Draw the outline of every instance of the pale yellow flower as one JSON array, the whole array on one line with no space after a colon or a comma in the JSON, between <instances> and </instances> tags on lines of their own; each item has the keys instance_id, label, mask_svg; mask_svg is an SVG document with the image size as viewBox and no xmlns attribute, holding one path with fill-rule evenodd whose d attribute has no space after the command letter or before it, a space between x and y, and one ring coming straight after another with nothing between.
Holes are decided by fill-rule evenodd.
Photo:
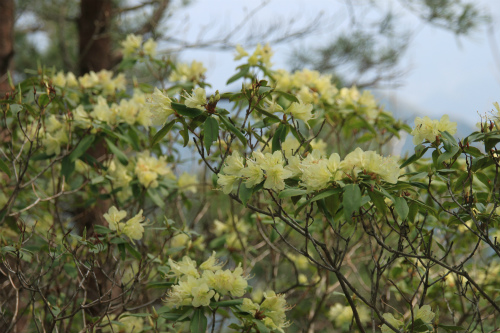
<instances>
[{"instance_id":1,"label":"pale yellow flower","mask_svg":"<svg viewBox=\"0 0 500 333\"><path fill-rule=\"evenodd\" d=\"M205 306L209 306L211 298L215 295L215 291L214 290L210 290L207 284L205 283L201 283L203 284L199 284L191 289L191 294L193 297L192 303L193 307Z\"/></svg>"},{"instance_id":2,"label":"pale yellow flower","mask_svg":"<svg viewBox=\"0 0 500 333\"><path fill-rule=\"evenodd\" d=\"M239 175L241 170L244 168L244 161L243 156L242 158L236 150L232 154L227 157L225 161L225 165L222 170L226 175Z\"/></svg>"},{"instance_id":3,"label":"pale yellow flower","mask_svg":"<svg viewBox=\"0 0 500 333\"><path fill-rule=\"evenodd\" d=\"M143 237L144 229L143 225L140 223L145 219L142 213L142 209L137 215L127 221L124 227L123 232L125 235L134 240L138 240L142 238Z\"/></svg>"},{"instance_id":4,"label":"pale yellow flower","mask_svg":"<svg viewBox=\"0 0 500 333\"><path fill-rule=\"evenodd\" d=\"M126 211L122 210L118 211L118 210L115 206L111 206L107 213L103 215L104 219L108 222L110 231L111 230L115 230L120 231L121 229L119 225L121 221L125 218L127 214Z\"/></svg>"},{"instance_id":5,"label":"pale yellow flower","mask_svg":"<svg viewBox=\"0 0 500 333\"><path fill-rule=\"evenodd\" d=\"M282 164L277 164L273 166L266 169L266 180L264 184L264 188L279 191L283 190L285 186L284 180L291 177L293 175L292 171L285 169Z\"/></svg>"},{"instance_id":6,"label":"pale yellow flower","mask_svg":"<svg viewBox=\"0 0 500 333\"><path fill-rule=\"evenodd\" d=\"M176 64L175 68L169 78L170 81L188 81L199 82L203 79L206 69L201 62L194 61L189 65L184 63Z\"/></svg>"},{"instance_id":7,"label":"pale yellow flower","mask_svg":"<svg viewBox=\"0 0 500 333\"><path fill-rule=\"evenodd\" d=\"M122 50L123 53L125 57L132 55L140 49L142 41L142 36L139 35L129 34L124 41L121 42Z\"/></svg>"},{"instance_id":8,"label":"pale yellow flower","mask_svg":"<svg viewBox=\"0 0 500 333\"><path fill-rule=\"evenodd\" d=\"M153 126L163 125L166 121L169 116L175 112L171 107L171 99L157 88L155 88L150 100L147 105L149 108L151 115L151 122Z\"/></svg>"},{"instance_id":9,"label":"pale yellow flower","mask_svg":"<svg viewBox=\"0 0 500 333\"><path fill-rule=\"evenodd\" d=\"M312 119L313 117L312 113L313 105L311 104L307 104L300 101L298 102L300 103L294 102L287 108L286 113L290 113L294 118L302 120L308 127L308 121Z\"/></svg>"},{"instance_id":10,"label":"pale yellow flower","mask_svg":"<svg viewBox=\"0 0 500 333\"><path fill-rule=\"evenodd\" d=\"M234 60L238 60L246 56L248 56L248 54L240 44L239 43L236 47L236 53L234 57Z\"/></svg>"},{"instance_id":11,"label":"pale yellow flower","mask_svg":"<svg viewBox=\"0 0 500 333\"><path fill-rule=\"evenodd\" d=\"M414 137L412 142L416 145L420 143L425 140L432 142L436 141L436 137L441 136L440 131L447 131L451 134L455 134L457 130L457 123L449 121L448 115L444 115L440 120L432 120L426 116L422 118L419 117L415 118L415 127L411 133Z\"/></svg>"},{"instance_id":12,"label":"pale yellow flower","mask_svg":"<svg viewBox=\"0 0 500 333\"><path fill-rule=\"evenodd\" d=\"M192 94L187 94L184 104L188 107L192 108L196 108L204 111L205 110L204 105L208 104L207 103L206 98L206 92L204 88L199 87L194 90Z\"/></svg>"},{"instance_id":13,"label":"pale yellow flower","mask_svg":"<svg viewBox=\"0 0 500 333\"><path fill-rule=\"evenodd\" d=\"M217 271L221 269L224 265L225 264L220 263L216 258L216 253L214 250L212 254L204 263L200 264L200 269L204 270Z\"/></svg>"},{"instance_id":14,"label":"pale yellow flower","mask_svg":"<svg viewBox=\"0 0 500 333\"><path fill-rule=\"evenodd\" d=\"M264 293L265 299L260 306L260 311L262 311L267 318L264 318L264 322L269 328L278 330L283 333L284 332L283 328L288 327L290 324L286 319L285 311L287 311L290 309L287 304L283 294L276 295L273 291L269 291Z\"/></svg>"},{"instance_id":15,"label":"pale yellow flower","mask_svg":"<svg viewBox=\"0 0 500 333\"><path fill-rule=\"evenodd\" d=\"M247 163L247 167L246 167L242 169L241 168L240 175L246 178L245 182L246 188L250 188L262 182L264 178L264 173L260 165L255 162L256 161L248 160Z\"/></svg>"},{"instance_id":16,"label":"pale yellow flower","mask_svg":"<svg viewBox=\"0 0 500 333\"><path fill-rule=\"evenodd\" d=\"M185 275L190 276L195 278L199 278L200 276L196 268L197 266L196 262L187 256L184 256L181 261L177 262L171 259L168 260L168 263L174 276L180 278Z\"/></svg>"},{"instance_id":17,"label":"pale yellow flower","mask_svg":"<svg viewBox=\"0 0 500 333\"><path fill-rule=\"evenodd\" d=\"M154 57L156 56L157 43L151 38L144 43L143 48L144 54L153 58Z\"/></svg>"},{"instance_id":18,"label":"pale yellow flower","mask_svg":"<svg viewBox=\"0 0 500 333\"><path fill-rule=\"evenodd\" d=\"M59 71L56 75L52 77L52 83L57 86L62 87L66 86L66 77L63 71Z\"/></svg>"}]
</instances>

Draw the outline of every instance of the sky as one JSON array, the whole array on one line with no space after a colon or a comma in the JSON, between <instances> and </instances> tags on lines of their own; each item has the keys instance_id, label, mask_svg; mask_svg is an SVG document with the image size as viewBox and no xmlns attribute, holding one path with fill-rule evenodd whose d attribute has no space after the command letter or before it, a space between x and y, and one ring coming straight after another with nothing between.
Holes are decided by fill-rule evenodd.
<instances>
[{"instance_id":1,"label":"sky","mask_svg":"<svg viewBox=\"0 0 500 333\"><path fill-rule=\"evenodd\" d=\"M500 100L500 65L496 65L486 29L474 32L471 36L458 38L451 33L435 27L421 24L415 16L401 10L406 28L416 31L403 61L408 72L402 79L403 85L397 88L378 90L379 94L386 96L392 100L393 113L398 117L398 108L411 108L422 114L436 118L449 113L451 120L460 120L473 125L479 121L479 114L492 110L492 103ZM279 0L269 0L266 6L255 15L248 25L241 28L240 35L252 31L259 32L264 25L275 24L275 34L267 37L277 36L282 33L281 28L292 21L299 27L314 21L319 13L323 11L322 25L316 33L308 35L307 39L286 44L271 45L276 54L273 58L274 68L290 68L288 61L294 48L306 48L323 45L336 31L349 24L348 3L352 4L358 12L370 16L369 8L362 5L367 0L311 0L307 1ZM183 40L194 41L200 38L210 39L219 38L238 25L247 14L262 3L262 1L226 0L197 0L187 7L174 11L175 15L169 19L169 26L176 27L175 37ZM223 91L232 87L225 87L225 82L234 72L235 68L239 63L232 61L233 53L229 51L223 52L203 49L185 51L179 56L182 61L201 60L208 69L207 77L216 89ZM473 2L492 16L491 25L495 32L496 43L500 46L500 0L477 0ZM388 6L397 6L397 0L384 0Z\"/></svg>"}]
</instances>

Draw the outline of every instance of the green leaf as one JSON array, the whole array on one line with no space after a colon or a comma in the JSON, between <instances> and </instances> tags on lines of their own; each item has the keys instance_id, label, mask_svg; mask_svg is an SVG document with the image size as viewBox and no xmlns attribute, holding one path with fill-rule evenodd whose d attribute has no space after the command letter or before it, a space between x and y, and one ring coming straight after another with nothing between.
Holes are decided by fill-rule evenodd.
<instances>
[{"instance_id":1,"label":"green leaf","mask_svg":"<svg viewBox=\"0 0 500 333\"><path fill-rule=\"evenodd\" d=\"M99 225L94 225L94 230L97 234L101 234L102 235L107 234L112 232L109 228Z\"/></svg>"},{"instance_id":2,"label":"green leaf","mask_svg":"<svg viewBox=\"0 0 500 333\"><path fill-rule=\"evenodd\" d=\"M296 96L293 95L289 93L281 91L275 90L274 93L276 93L280 95L291 102L294 102L299 103L299 101Z\"/></svg>"},{"instance_id":3,"label":"green leaf","mask_svg":"<svg viewBox=\"0 0 500 333\"><path fill-rule=\"evenodd\" d=\"M191 108L186 106L186 105L179 103L172 102L171 105L172 109L173 109L178 113L181 115L186 116L192 118L194 118L202 114L203 112L202 110L195 108Z\"/></svg>"},{"instance_id":4,"label":"green leaf","mask_svg":"<svg viewBox=\"0 0 500 333\"><path fill-rule=\"evenodd\" d=\"M124 58L119 65L118 69L120 70L118 71L124 71L133 67L137 61L137 59L133 58Z\"/></svg>"},{"instance_id":5,"label":"green leaf","mask_svg":"<svg viewBox=\"0 0 500 333\"><path fill-rule=\"evenodd\" d=\"M174 321L174 322L178 320L181 316L181 314L175 313L163 313L159 315L162 318L166 319L168 321Z\"/></svg>"},{"instance_id":6,"label":"green leaf","mask_svg":"<svg viewBox=\"0 0 500 333\"><path fill-rule=\"evenodd\" d=\"M151 188L148 188L147 193L149 197L150 197L154 204L161 208L162 208L165 206L165 202L161 198L156 190Z\"/></svg>"},{"instance_id":7,"label":"green leaf","mask_svg":"<svg viewBox=\"0 0 500 333\"><path fill-rule=\"evenodd\" d=\"M15 247L11 246L6 246L2 247L0 252L4 253L11 252L15 252L13 253L17 252Z\"/></svg>"},{"instance_id":8,"label":"green leaf","mask_svg":"<svg viewBox=\"0 0 500 333\"><path fill-rule=\"evenodd\" d=\"M219 126L218 123L216 119L212 117L208 117L205 122L204 125L204 139L203 137L205 147L207 152L207 154L209 154L212 143L218 139L219 130Z\"/></svg>"},{"instance_id":9,"label":"green leaf","mask_svg":"<svg viewBox=\"0 0 500 333\"><path fill-rule=\"evenodd\" d=\"M307 193L307 190L300 189L296 188L291 188L293 189L287 189L280 192L278 196L281 199L289 197L303 195Z\"/></svg>"},{"instance_id":10,"label":"green leaf","mask_svg":"<svg viewBox=\"0 0 500 333\"><path fill-rule=\"evenodd\" d=\"M493 179L490 179L488 176L481 172L476 172L475 175L479 180L491 190L492 187L492 183Z\"/></svg>"},{"instance_id":11,"label":"green leaf","mask_svg":"<svg viewBox=\"0 0 500 333\"><path fill-rule=\"evenodd\" d=\"M418 332L416 333L423 332L432 331L432 326L429 325L425 323L422 319L419 318L414 321L414 322L408 329L409 332Z\"/></svg>"},{"instance_id":12,"label":"green leaf","mask_svg":"<svg viewBox=\"0 0 500 333\"><path fill-rule=\"evenodd\" d=\"M65 156L61 162L61 174L66 178L64 179L69 180L70 175L72 174L75 169L75 162L70 160L70 155L66 156Z\"/></svg>"},{"instance_id":13,"label":"green leaf","mask_svg":"<svg viewBox=\"0 0 500 333\"><path fill-rule=\"evenodd\" d=\"M469 179L469 174L466 172L462 172L459 177L455 180L453 181L454 185L453 186L453 190L456 191L469 185L466 184L469 183L471 179L470 177ZM467 178L467 183L466 181Z\"/></svg>"},{"instance_id":14,"label":"green leaf","mask_svg":"<svg viewBox=\"0 0 500 333\"><path fill-rule=\"evenodd\" d=\"M333 195L341 192L343 190L339 188L328 190L319 193L300 205L296 210L294 214L296 217L300 211L304 208L311 203L321 199L323 199Z\"/></svg>"},{"instance_id":15,"label":"green leaf","mask_svg":"<svg viewBox=\"0 0 500 333\"><path fill-rule=\"evenodd\" d=\"M464 139L464 143L467 142L474 142L478 141L483 140L486 135L486 134L479 132L475 132L473 133Z\"/></svg>"},{"instance_id":16,"label":"green leaf","mask_svg":"<svg viewBox=\"0 0 500 333\"><path fill-rule=\"evenodd\" d=\"M204 313L204 311L203 307L201 307L195 309L193 316L191 319L190 326L190 332L193 333L205 333L207 328L207 319Z\"/></svg>"},{"instance_id":17,"label":"green leaf","mask_svg":"<svg viewBox=\"0 0 500 333\"><path fill-rule=\"evenodd\" d=\"M128 136L125 136L123 137L127 139L125 141L130 143L135 151L140 151L142 150L140 145L138 144L142 141L139 138L136 127L130 126L127 132Z\"/></svg>"},{"instance_id":18,"label":"green leaf","mask_svg":"<svg viewBox=\"0 0 500 333\"><path fill-rule=\"evenodd\" d=\"M10 107L10 111L15 115L24 108L22 107L24 106L17 104L11 104ZM3 104L3 100L2 102L0 104Z\"/></svg>"},{"instance_id":19,"label":"green leaf","mask_svg":"<svg viewBox=\"0 0 500 333\"><path fill-rule=\"evenodd\" d=\"M104 181L105 179L105 177L101 175L102 176L98 176L92 179L91 180L91 184L93 185L98 184Z\"/></svg>"},{"instance_id":20,"label":"green leaf","mask_svg":"<svg viewBox=\"0 0 500 333\"><path fill-rule=\"evenodd\" d=\"M47 94L43 94L38 97L38 101L37 102L40 108L44 108L50 103L50 99L48 95Z\"/></svg>"},{"instance_id":21,"label":"green leaf","mask_svg":"<svg viewBox=\"0 0 500 333\"><path fill-rule=\"evenodd\" d=\"M500 135L496 134L492 134L496 132L493 132L486 134L484 138L485 150L487 152L489 152L491 149L495 147L498 142L500 142Z\"/></svg>"},{"instance_id":22,"label":"green leaf","mask_svg":"<svg viewBox=\"0 0 500 333\"><path fill-rule=\"evenodd\" d=\"M192 119L190 123L189 124L189 130L192 131L204 124L206 120L209 116L208 112L205 112L200 115Z\"/></svg>"},{"instance_id":23,"label":"green leaf","mask_svg":"<svg viewBox=\"0 0 500 333\"><path fill-rule=\"evenodd\" d=\"M177 120L183 124L183 129L179 132L183 138L183 147L186 147L189 142L189 130L188 126L186 122L183 118L180 118Z\"/></svg>"},{"instance_id":24,"label":"green leaf","mask_svg":"<svg viewBox=\"0 0 500 333\"><path fill-rule=\"evenodd\" d=\"M411 156L405 161L400 165L400 168L403 168L413 163L419 159L420 157L415 154L414 154Z\"/></svg>"},{"instance_id":25,"label":"green leaf","mask_svg":"<svg viewBox=\"0 0 500 333\"><path fill-rule=\"evenodd\" d=\"M126 257L126 251L125 246L124 244L126 243L120 243L122 244L118 244L118 248L120 253L121 260L124 261L125 261Z\"/></svg>"},{"instance_id":26,"label":"green leaf","mask_svg":"<svg viewBox=\"0 0 500 333\"><path fill-rule=\"evenodd\" d=\"M39 154L33 155L30 160L32 161L36 161L49 159L53 157L54 155L55 154L48 155L45 153L41 153Z\"/></svg>"},{"instance_id":27,"label":"green leaf","mask_svg":"<svg viewBox=\"0 0 500 333\"><path fill-rule=\"evenodd\" d=\"M443 139L447 141L454 146L457 146L458 148L458 144L456 140L449 132L445 131L440 133L442 134L442 137Z\"/></svg>"},{"instance_id":28,"label":"green leaf","mask_svg":"<svg viewBox=\"0 0 500 333\"><path fill-rule=\"evenodd\" d=\"M122 244L126 243L126 240L122 239L124 238L117 237L116 238L112 238L110 241L110 243L115 244Z\"/></svg>"},{"instance_id":29,"label":"green leaf","mask_svg":"<svg viewBox=\"0 0 500 333\"><path fill-rule=\"evenodd\" d=\"M210 305L212 307L231 306L240 305L243 303L243 299L236 299L232 300L229 300L217 302L211 302Z\"/></svg>"},{"instance_id":30,"label":"green leaf","mask_svg":"<svg viewBox=\"0 0 500 333\"><path fill-rule=\"evenodd\" d=\"M382 195L377 192L373 191L367 191L370 198L373 203L377 209L379 213L383 214L384 216L387 210L387 206Z\"/></svg>"},{"instance_id":31,"label":"green leaf","mask_svg":"<svg viewBox=\"0 0 500 333\"><path fill-rule=\"evenodd\" d=\"M177 120L173 120L163 126L154 136L151 141L151 147L152 147L158 143L172 128L174 125L176 121Z\"/></svg>"},{"instance_id":32,"label":"green leaf","mask_svg":"<svg viewBox=\"0 0 500 333\"><path fill-rule=\"evenodd\" d=\"M461 331L466 329L460 326L446 325L438 324L437 326L444 329L448 331Z\"/></svg>"},{"instance_id":33,"label":"green leaf","mask_svg":"<svg viewBox=\"0 0 500 333\"><path fill-rule=\"evenodd\" d=\"M0 170L7 174L10 179L11 176L11 172L8 166L4 161L0 159Z\"/></svg>"},{"instance_id":34,"label":"green leaf","mask_svg":"<svg viewBox=\"0 0 500 333\"><path fill-rule=\"evenodd\" d=\"M253 192L253 189L251 188L247 188L245 184L243 183L241 183L239 190L239 196L244 206L246 207L249 200Z\"/></svg>"},{"instance_id":35,"label":"green leaf","mask_svg":"<svg viewBox=\"0 0 500 333\"><path fill-rule=\"evenodd\" d=\"M140 252L128 243L124 243L125 245L125 247L131 255L135 258L140 261L142 257Z\"/></svg>"},{"instance_id":36,"label":"green leaf","mask_svg":"<svg viewBox=\"0 0 500 333\"><path fill-rule=\"evenodd\" d=\"M284 124L280 124L276 130L276 131L273 136L272 141L272 151L273 153L278 150L281 150L281 143L285 141L286 140L287 130L287 125Z\"/></svg>"},{"instance_id":37,"label":"green leaf","mask_svg":"<svg viewBox=\"0 0 500 333\"><path fill-rule=\"evenodd\" d=\"M437 160L437 165L440 166L441 166L442 162L443 162L452 158L460 149L458 146L453 146L451 150L449 151L447 151L440 155Z\"/></svg>"},{"instance_id":38,"label":"green leaf","mask_svg":"<svg viewBox=\"0 0 500 333\"><path fill-rule=\"evenodd\" d=\"M121 164L125 166L128 165L128 159L126 155L116 146L108 139L106 137L105 140L110 150L120 162Z\"/></svg>"},{"instance_id":39,"label":"green leaf","mask_svg":"<svg viewBox=\"0 0 500 333\"><path fill-rule=\"evenodd\" d=\"M218 116L229 131L235 134L245 147L247 143L247 141L245 137L242 132L235 127L226 117L220 114Z\"/></svg>"},{"instance_id":40,"label":"green leaf","mask_svg":"<svg viewBox=\"0 0 500 333\"><path fill-rule=\"evenodd\" d=\"M253 319L253 321L255 324L258 330L258 332L263 333L271 333L271 331L261 320L257 319Z\"/></svg>"},{"instance_id":41,"label":"green leaf","mask_svg":"<svg viewBox=\"0 0 500 333\"><path fill-rule=\"evenodd\" d=\"M409 211L409 208L407 203L405 199L401 197L396 197L394 198L395 200L394 205L396 212L401 219L401 220L405 220L408 215Z\"/></svg>"},{"instance_id":42,"label":"green leaf","mask_svg":"<svg viewBox=\"0 0 500 333\"><path fill-rule=\"evenodd\" d=\"M352 215L355 212L361 207L361 191L359 185L355 184L349 184L344 187L343 200L344 216L347 221L351 221Z\"/></svg>"},{"instance_id":43,"label":"green leaf","mask_svg":"<svg viewBox=\"0 0 500 333\"><path fill-rule=\"evenodd\" d=\"M478 148L470 146L463 149L463 152L470 155L474 157L479 157L484 155Z\"/></svg>"},{"instance_id":44,"label":"green leaf","mask_svg":"<svg viewBox=\"0 0 500 333\"><path fill-rule=\"evenodd\" d=\"M237 73L231 77L230 77L226 83L227 84L229 84L243 77L248 74L250 67L249 65L243 65L242 67L241 65L241 70Z\"/></svg>"},{"instance_id":45,"label":"green leaf","mask_svg":"<svg viewBox=\"0 0 500 333\"><path fill-rule=\"evenodd\" d=\"M255 107L255 109L257 112L262 114L270 118L275 120L275 122L278 122L282 120L277 116L261 108L257 107Z\"/></svg>"},{"instance_id":46,"label":"green leaf","mask_svg":"<svg viewBox=\"0 0 500 333\"><path fill-rule=\"evenodd\" d=\"M437 217L438 215L436 211L433 207L426 204L418 200L410 199L412 198L407 198L410 202L415 204L419 206L419 210L420 210L425 213L429 213L434 216Z\"/></svg>"},{"instance_id":47,"label":"green leaf","mask_svg":"<svg viewBox=\"0 0 500 333\"><path fill-rule=\"evenodd\" d=\"M263 94L269 93L273 88L272 87L264 86L260 86L258 90L258 94L262 95Z\"/></svg>"}]
</instances>

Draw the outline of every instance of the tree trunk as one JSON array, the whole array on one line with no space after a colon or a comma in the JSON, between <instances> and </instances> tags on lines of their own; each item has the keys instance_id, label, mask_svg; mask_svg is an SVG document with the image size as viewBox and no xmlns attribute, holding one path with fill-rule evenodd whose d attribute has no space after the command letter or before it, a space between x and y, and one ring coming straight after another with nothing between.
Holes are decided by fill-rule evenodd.
<instances>
[{"instance_id":1,"label":"tree trunk","mask_svg":"<svg viewBox=\"0 0 500 333\"><path fill-rule=\"evenodd\" d=\"M112 67L111 48L112 45L109 31L112 12L112 0L81 0L81 13L78 21L79 35L79 67L80 75L93 71L98 71L104 69L109 69Z\"/></svg>"},{"instance_id":2,"label":"tree trunk","mask_svg":"<svg viewBox=\"0 0 500 333\"><path fill-rule=\"evenodd\" d=\"M4 94L10 90L7 73L10 67L14 53L14 0L0 0L0 99L4 98Z\"/></svg>"}]
</instances>

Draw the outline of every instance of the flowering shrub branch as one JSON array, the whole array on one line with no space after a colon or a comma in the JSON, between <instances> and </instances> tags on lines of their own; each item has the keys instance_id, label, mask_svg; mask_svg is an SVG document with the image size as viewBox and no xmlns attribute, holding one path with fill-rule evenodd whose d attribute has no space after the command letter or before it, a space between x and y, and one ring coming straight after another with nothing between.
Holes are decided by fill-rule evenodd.
<instances>
[{"instance_id":1,"label":"flowering shrub branch","mask_svg":"<svg viewBox=\"0 0 500 333\"><path fill-rule=\"evenodd\" d=\"M81 76L41 69L0 100L0 257L0 326L4 332L27 331L50 332L76 331L99 332L229 331L246 332L394 331L403 332L496 330L500 246L498 242L499 203L498 108L481 122L476 132L455 140L456 126L446 115L439 120L418 117L413 128L393 118L368 91L335 87L330 76L308 70L293 72L272 69L270 45L258 45L253 53L238 46L235 59L243 62L227 83L241 82L241 90L226 91L224 86L210 94L203 63L181 64L158 58L155 41L131 35L122 43L124 59L117 74L107 70ZM392 155L392 144L404 132L412 134L416 152L407 158ZM154 85L138 83L133 74L150 70Z\"/></svg>"}]
</instances>

